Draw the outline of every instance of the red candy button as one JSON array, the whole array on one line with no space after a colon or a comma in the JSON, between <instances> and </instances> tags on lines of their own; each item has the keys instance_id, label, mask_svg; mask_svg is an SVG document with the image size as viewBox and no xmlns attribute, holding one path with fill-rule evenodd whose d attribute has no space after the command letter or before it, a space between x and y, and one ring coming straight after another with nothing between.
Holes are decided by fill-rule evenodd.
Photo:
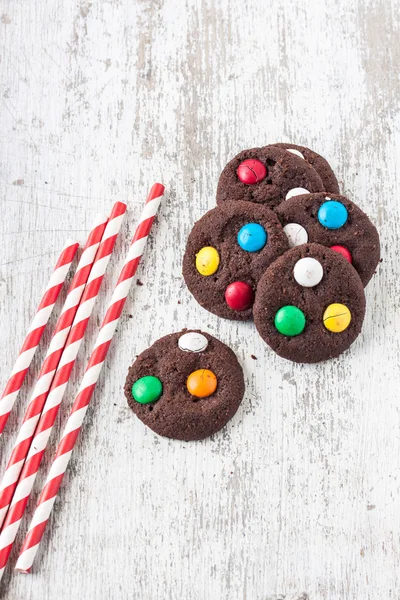
<instances>
[{"instance_id":1,"label":"red candy button","mask_svg":"<svg viewBox=\"0 0 400 600\"><path fill-rule=\"evenodd\" d=\"M263 163L258 160L254 159L247 159L240 164L237 170L237 174L240 181L245 184L250 185L255 184L261 181L265 178L267 174L267 170Z\"/></svg>"},{"instance_id":2,"label":"red candy button","mask_svg":"<svg viewBox=\"0 0 400 600\"><path fill-rule=\"evenodd\" d=\"M339 245L335 245L330 247L333 251L340 253L351 265L352 263L352 258L351 254L347 248L343 246Z\"/></svg>"},{"instance_id":3,"label":"red candy button","mask_svg":"<svg viewBox=\"0 0 400 600\"><path fill-rule=\"evenodd\" d=\"M248 309L253 304L254 298L254 294L253 290L249 284L243 282L237 281L232 283L226 288L225 295L225 299L228 305L232 310L241 311Z\"/></svg>"}]
</instances>

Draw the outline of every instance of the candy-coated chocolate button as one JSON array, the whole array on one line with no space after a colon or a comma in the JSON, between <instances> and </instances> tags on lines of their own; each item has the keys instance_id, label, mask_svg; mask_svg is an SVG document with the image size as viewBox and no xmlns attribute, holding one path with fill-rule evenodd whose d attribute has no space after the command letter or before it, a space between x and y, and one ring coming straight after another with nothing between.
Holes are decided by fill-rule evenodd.
<instances>
[{"instance_id":1,"label":"candy-coated chocolate button","mask_svg":"<svg viewBox=\"0 0 400 600\"><path fill-rule=\"evenodd\" d=\"M254 292L251 286L249 284L239 281L231 283L226 289L225 294L225 299L228 305L232 310L241 311L248 309L253 304L254 298Z\"/></svg>"},{"instance_id":2,"label":"candy-coated chocolate button","mask_svg":"<svg viewBox=\"0 0 400 600\"><path fill-rule=\"evenodd\" d=\"M218 270L220 259L218 251L212 247L208 246L203 248L196 254L196 267L199 273L204 276L209 276L214 274Z\"/></svg>"},{"instance_id":3,"label":"candy-coated chocolate button","mask_svg":"<svg viewBox=\"0 0 400 600\"><path fill-rule=\"evenodd\" d=\"M287 148L287 151L293 154L298 156L304 160L304 156L303 155L299 150L290 148Z\"/></svg>"},{"instance_id":4,"label":"candy-coated chocolate button","mask_svg":"<svg viewBox=\"0 0 400 600\"><path fill-rule=\"evenodd\" d=\"M332 250L336 252L341 254L351 265L352 263L352 256L350 252L346 247L339 245L335 245L330 247Z\"/></svg>"},{"instance_id":5,"label":"candy-coated chocolate button","mask_svg":"<svg viewBox=\"0 0 400 600\"><path fill-rule=\"evenodd\" d=\"M306 322L305 315L297 306L288 305L279 309L276 314L274 323L277 330L283 335L291 337L299 335L304 329Z\"/></svg>"},{"instance_id":6,"label":"candy-coated chocolate button","mask_svg":"<svg viewBox=\"0 0 400 600\"><path fill-rule=\"evenodd\" d=\"M319 261L311 257L306 257L297 261L294 267L293 273L296 281L299 285L306 287L313 287L319 284L322 279L323 275L323 267Z\"/></svg>"},{"instance_id":7,"label":"candy-coated chocolate button","mask_svg":"<svg viewBox=\"0 0 400 600\"><path fill-rule=\"evenodd\" d=\"M178 347L183 351L190 352L201 352L205 350L208 346L208 342L207 338L203 335L197 332L188 332L179 337L178 343Z\"/></svg>"},{"instance_id":8,"label":"candy-coated chocolate button","mask_svg":"<svg viewBox=\"0 0 400 600\"><path fill-rule=\"evenodd\" d=\"M265 245L267 241L267 234L264 228L260 224L254 223L248 223L242 227L239 232L237 238L239 246L244 250L248 252L256 252L262 249Z\"/></svg>"},{"instance_id":9,"label":"candy-coated chocolate button","mask_svg":"<svg viewBox=\"0 0 400 600\"><path fill-rule=\"evenodd\" d=\"M329 331L337 333L343 332L349 325L351 321L351 315L350 311L347 306L339 303L333 303L327 307L323 315L323 319L324 325Z\"/></svg>"},{"instance_id":10,"label":"candy-coated chocolate button","mask_svg":"<svg viewBox=\"0 0 400 600\"><path fill-rule=\"evenodd\" d=\"M306 194L307 194L311 193L306 189L301 187L297 187L290 190L288 192L285 199L287 200L295 196Z\"/></svg>"},{"instance_id":11,"label":"candy-coated chocolate button","mask_svg":"<svg viewBox=\"0 0 400 600\"><path fill-rule=\"evenodd\" d=\"M160 380L156 377L152 376L146 376L139 379L133 384L132 389L132 395L135 401L142 404L146 404L154 402L159 399L162 393L162 384Z\"/></svg>"},{"instance_id":12,"label":"candy-coated chocolate button","mask_svg":"<svg viewBox=\"0 0 400 600\"><path fill-rule=\"evenodd\" d=\"M283 230L287 237L290 248L304 244L308 242L308 236L307 232L304 227L299 224L295 223L288 223L283 229Z\"/></svg>"},{"instance_id":13,"label":"candy-coated chocolate button","mask_svg":"<svg viewBox=\"0 0 400 600\"><path fill-rule=\"evenodd\" d=\"M342 227L346 222L348 217L348 212L345 206L341 203L337 201L333 200L328 200L321 205L318 211L318 219L321 225L329 229L338 229Z\"/></svg>"},{"instance_id":14,"label":"candy-coated chocolate button","mask_svg":"<svg viewBox=\"0 0 400 600\"><path fill-rule=\"evenodd\" d=\"M237 170L237 174L240 181L245 184L250 185L255 184L261 181L265 178L267 174L267 170L263 163L256 159L247 159L240 164Z\"/></svg>"},{"instance_id":15,"label":"candy-coated chocolate button","mask_svg":"<svg viewBox=\"0 0 400 600\"><path fill-rule=\"evenodd\" d=\"M187 388L190 394L199 398L204 398L209 396L213 394L217 387L217 379L215 375L212 371L205 369L201 369L191 373L187 380Z\"/></svg>"}]
</instances>

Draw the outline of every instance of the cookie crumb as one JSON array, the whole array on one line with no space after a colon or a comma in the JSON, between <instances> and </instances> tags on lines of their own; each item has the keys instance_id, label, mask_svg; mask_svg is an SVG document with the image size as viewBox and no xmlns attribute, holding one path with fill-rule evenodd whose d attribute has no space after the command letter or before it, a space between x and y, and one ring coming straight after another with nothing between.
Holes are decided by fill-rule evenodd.
<instances>
[{"instance_id":1,"label":"cookie crumb","mask_svg":"<svg viewBox=\"0 0 400 600\"><path fill-rule=\"evenodd\" d=\"M176 302L179 304L181 304L181 301L179 300Z\"/></svg>"},{"instance_id":2,"label":"cookie crumb","mask_svg":"<svg viewBox=\"0 0 400 600\"><path fill-rule=\"evenodd\" d=\"M254 360L257 360L257 357L255 355L251 354L251 358Z\"/></svg>"},{"instance_id":3,"label":"cookie crumb","mask_svg":"<svg viewBox=\"0 0 400 600\"><path fill-rule=\"evenodd\" d=\"M129 319L133 318L133 315L132 314L128 314L128 318L131 318Z\"/></svg>"},{"instance_id":4,"label":"cookie crumb","mask_svg":"<svg viewBox=\"0 0 400 600\"><path fill-rule=\"evenodd\" d=\"M143 281L142 283L140 279L137 279L136 284L139 286L143 286Z\"/></svg>"}]
</instances>

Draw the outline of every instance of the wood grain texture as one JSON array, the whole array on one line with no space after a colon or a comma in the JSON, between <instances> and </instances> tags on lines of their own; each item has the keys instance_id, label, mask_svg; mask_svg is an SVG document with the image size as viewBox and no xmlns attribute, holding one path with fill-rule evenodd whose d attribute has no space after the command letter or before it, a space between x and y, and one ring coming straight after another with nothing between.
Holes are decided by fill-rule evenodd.
<instances>
[{"instance_id":1,"label":"wood grain texture","mask_svg":"<svg viewBox=\"0 0 400 600\"><path fill-rule=\"evenodd\" d=\"M399 220L400 153L399 0L270 0L105 0L101 2L49 0L0 0L0 200L1 204L0 311L1 318L0 379L5 382L60 247L71 234L83 242L96 212L118 198L129 201L128 217L74 373L45 464L35 486L36 498L77 386L149 185L159 179L168 190L140 277L144 282L130 297L32 575L5 574L0 593L9 600L129 599L154 600L265 600L276 596L317 600L399 599L400 472L399 347L400 331ZM310 146L327 157L339 177L342 191L367 211L380 230L384 261L367 289L367 316L361 337L343 357L319 366L295 365L276 357L259 339L252 324L225 322L199 308L186 289L179 270L185 241L194 221L214 205L217 178L226 161L241 149L276 141L289 141ZM158 438L132 416L121 390L131 359L159 336L186 327L203 327L234 348L245 370L247 393L239 413L222 433L204 442L187 444ZM0 467L4 466L49 338L47 334L2 443Z\"/></svg>"}]
</instances>

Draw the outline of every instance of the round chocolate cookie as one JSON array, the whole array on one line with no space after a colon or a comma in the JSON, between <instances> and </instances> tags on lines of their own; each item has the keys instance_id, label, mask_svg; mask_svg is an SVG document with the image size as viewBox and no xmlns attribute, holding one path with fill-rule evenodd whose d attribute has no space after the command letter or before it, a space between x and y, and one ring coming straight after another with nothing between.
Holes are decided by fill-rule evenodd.
<instances>
[{"instance_id":1,"label":"round chocolate cookie","mask_svg":"<svg viewBox=\"0 0 400 600\"><path fill-rule=\"evenodd\" d=\"M198 331L185 330L168 335L158 340L138 357L129 370L124 391L129 405L140 420L159 435L186 441L203 439L220 430L235 414L243 398L245 387L242 368L232 350L209 334Z\"/></svg>"},{"instance_id":2,"label":"round chocolate cookie","mask_svg":"<svg viewBox=\"0 0 400 600\"><path fill-rule=\"evenodd\" d=\"M209 211L195 224L189 236L183 260L183 275L188 288L201 306L220 317L237 320L247 320L252 318L252 308L255 290L259 279L269 265L289 247L288 242L281 225L275 213L266 207L247 202L237 202L226 203Z\"/></svg>"},{"instance_id":3,"label":"round chocolate cookie","mask_svg":"<svg viewBox=\"0 0 400 600\"><path fill-rule=\"evenodd\" d=\"M305 160L308 163L317 171L322 181L325 190L331 193L339 193L339 187L337 179L332 169L326 160L326 159L312 150L306 147L287 143L277 143L276 146L283 148Z\"/></svg>"},{"instance_id":4,"label":"round chocolate cookie","mask_svg":"<svg viewBox=\"0 0 400 600\"><path fill-rule=\"evenodd\" d=\"M357 273L342 255L318 244L304 244L288 251L271 265L260 280L258 285L254 307L254 318L257 329L263 339L279 356L299 363L314 363L336 357L348 348L360 333L365 313L365 300L363 286Z\"/></svg>"},{"instance_id":5,"label":"round chocolate cookie","mask_svg":"<svg viewBox=\"0 0 400 600\"><path fill-rule=\"evenodd\" d=\"M300 196L289 200L277 207L276 212L288 236L290 247L307 242L315 242L331 248L345 256L357 271L364 285L368 283L375 271L380 259L380 246L378 232L366 214L355 204L345 197L337 194L314 193Z\"/></svg>"},{"instance_id":6,"label":"round chocolate cookie","mask_svg":"<svg viewBox=\"0 0 400 600\"><path fill-rule=\"evenodd\" d=\"M263 147L244 150L232 159L225 167L220 176L217 189L217 204L220 205L226 202L242 200L265 205L273 209L287 198L304 193L316 192L325 190L321 177L313 167L306 161L282 148L270 145Z\"/></svg>"}]
</instances>

